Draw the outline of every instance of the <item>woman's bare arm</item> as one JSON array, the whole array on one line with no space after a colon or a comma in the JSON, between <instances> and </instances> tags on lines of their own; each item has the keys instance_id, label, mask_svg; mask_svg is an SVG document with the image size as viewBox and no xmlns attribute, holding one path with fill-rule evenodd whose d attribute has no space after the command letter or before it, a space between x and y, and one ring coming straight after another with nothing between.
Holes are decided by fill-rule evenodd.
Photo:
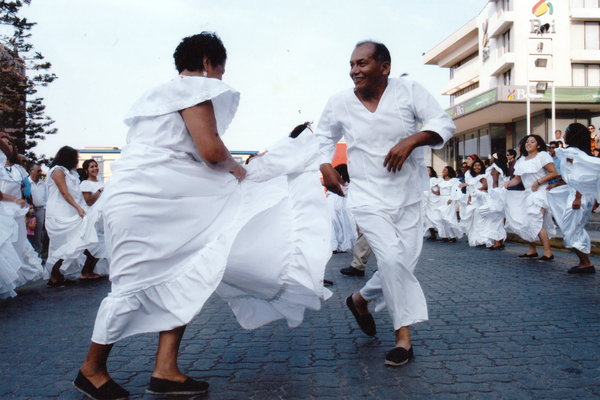
<instances>
[{"instance_id":1,"label":"woman's bare arm","mask_svg":"<svg viewBox=\"0 0 600 400\"><path fill-rule=\"evenodd\" d=\"M56 169L53 173L51 177L55 182L61 194L66 201L77 210L79 216L83 218L85 216L85 212L82 207L79 206L72 196L68 191L68 189L65 178L65 173L60 169Z\"/></svg>"},{"instance_id":2,"label":"woman's bare arm","mask_svg":"<svg viewBox=\"0 0 600 400\"><path fill-rule=\"evenodd\" d=\"M212 102L210 100L180 111L180 113L201 157L209 168L219 171L228 172L232 174L240 181L245 177L246 171L242 166L235 161L219 136Z\"/></svg>"}]
</instances>

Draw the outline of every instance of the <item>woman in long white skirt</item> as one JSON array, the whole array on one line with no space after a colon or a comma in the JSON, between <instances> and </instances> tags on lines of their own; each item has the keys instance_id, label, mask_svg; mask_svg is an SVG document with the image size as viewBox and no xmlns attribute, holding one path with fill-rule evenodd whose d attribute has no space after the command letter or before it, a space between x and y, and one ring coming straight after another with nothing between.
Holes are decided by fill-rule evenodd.
<instances>
[{"instance_id":1,"label":"woman in long white skirt","mask_svg":"<svg viewBox=\"0 0 600 400\"><path fill-rule=\"evenodd\" d=\"M501 200L500 191L502 186L509 181L507 159L504 154L494 154L492 165L486 169L486 177L488 184L488 192L485 198L484 204L480 207L479 212L481 219L482 235L487 238L493 241L493 246L488 246L488 250L501 250L505 249L504 241L506 238L506 231L504 227L504 206Z\"/></svg>"},{"instance_id":2,"label":"woman in long white skirt","mask_svg":"<svg viewBox=\"0 0 600 400\"><path fill-rule=\"evenodd\" d=\"M47 174L48 195L46 219L45 223L49 238L48 258L46 264L51 277L46 286L53 288L63 287L75 284L77 282L64 277L79 274L85 278L93 274L96 259L89 249L99 243L95 226L98 218L97 214L87 213L85 201L79 185L79 176L76 171L78 160L78 151L68 146L63 146L57 153ZM78 256L83 252L89 259L82 269L77 261Z\"/></svg>"},{"instance_id":3,"label":"woman in long white skirt","mask_svg":"<svg viewBox=\"0 0 600 400\"><path fill-rule=\"evenodd\" d=\"M331 254L329 214L318 175L319 161L317 141L308 129L296 139L286 138L247 166L248 172L234 160L220 138L232 120L239 103L239 93L220 81L225 70L226 50L216 35L207 32L183 39L174 54L179 77L148 92L132 106L124 122L130 127L122 157L110 165L113 172L103 195L106 241L111 258L110 275L113 290L100 306L88 355L73 385L92 397L123 398L129 393L111 379L106 363L114 342L134 334L160 332L155 366L148 391L157 394L198 394L207 390L208 383L194 380L181 373L177 365L178 348L187 324L198 314L215 289L226 299L243 327L251 329L278 318L285 318L290 326L300 325L304 308L319 309L321 299L331 295L323 286L324 268Z\"/></svg>"},{"instance_id":4,"label":"woman in long white skirt","mask_svg":"<svg viewBox=\"0 0 600 400\"><path fill-rule=\"evenodd\" d=\"M438 233L441 238L440 242L444 242L455 243L458 238L462 237L463 232L459 225L457 214L456 201L462 194L458 186L460 182L456 177L456 172L452 167L446 166L442 172L442 177L437 183L438 191L432 191L432 195L438 195L440 199L440 205L435 209L431 218L437 227ZM459 194L458 198L455 194Z\"/></svg>"},{"instance_id":5,"label":"woman in long white skirt","mask_svg":"<svg viewBox=\"0 0 600 400\"><path fill-rule=\"evenodd\" d=\"M441 218L438 212L434 211L444 203L444 199L440 197L439 187L438 184L442 179L438 177L437 173L432 167L427 166L430 180L430 187L429 191L425 192L425 200L423 203L423 210L424 232L429 231L428 241L434 241L437 239L436 234L440 227L441 223Z\"/></svg>"},{"instance_id":6,"label":"woman in long white skirt","mask_svg":"<svg viewBox=\"0 0 600 400\"><path fill-rule=\"evenodd\" d=\"M512 191L509 196L506 190L502 192L503 199L506 203L506 222L518 235L529 242L529 251L519 256L518 259L538 259L538 261L550 261L554 259L550 246L550 237L555 233L555 229L551 214L548 210L547 195L546 189L548 182L557 177L558 173L552 158L546 151L546 144L539 135L528 135L520 151L521 156L515 165L515 177L503 186L504 189L523 183L526 191ZM538 236L544 248L544 254L539 259L535 242Z\"/></svg>"},{"instance_id":7,"label":"woman in long white skirt","mask_svg":"<svg viewBox=\"0 0 600 400\"><path fill-rule=\"evenodd\" d=\"M553 216L561 230L566 248L570 248L579 258L579 263L567 271L572 274L591 274L596 272L588 256L591 250L591 239L584 228L590 217L595 200L598 196L597 183L600 179L600 159L591 156L591 136L589 131L583 124L573 123L565 130L565 142L569 147L565 149L558 148L554 151L561 161L561 173L562 181L548 186L550 189L547 195L548 203ZM596 184L590 186L587 181L590 176Z\"/></svg>"},{"instance_id":8,"label":"woman in long white skirt","mask_svg":"<svg viewBox=\"0 0 600 400\"><path fill-rule=\"evenodd\" d=\"M17 287L25 284L43 279L47 277L40 259L27 238L27 228L25 222L25 215L29 208L26 202L22 197L22 179L20 174L15 175L11 175L6 168L0 168L0 190L3 194L5 203L4 210L12 216L18 227L17 235L12 235L12 244L19 257L18 270L19 278L15 283ZM4 166L11 157L17 150L12 141L7 135L0 135L0 142L2 142L2 151L0 151L0 164Z\"/></svg>"},{"instance_id":9,"label":"woman in long white skirt","mask_svg":"<svg viewBox=\"0 0 600 400\"><path fill-rule=\"evenodd\" d=\"M107 259L108 255L105 244L104 235L104 223L103 218L99 217L95 225L98 238L98 243L90 248L85 255L87 257L79 256L79 263L82 264L82 258L84 259L82 273L80 279L97 279L102 277L102 275L108 275L108 263ZM88 178L80 182L80 188L87 206L86 211L95 208L101 210L102 206L101 196L104 189L105 184L102 180L98 178L99 172L98 162L93 159L83 161L82 168ZM87 254L94 255L91 257Z\"/></svg>"},{"instance_id":10,"label":"woman in long white skirt","mask_svg":"<svg viewBox=\"0 0 600 400\"><path fill-rule=\"evenodd\" d=\"M347 206L347 198L338 195L329 191L327 193L327 201L331 217L332 229L331 242L331 246L334 253L339 252L345 252L353 248L358 236L356 224ZM345 183L342 188L346 194L348 186L350 179L346 164L340 164L335 167Z\"/></svg>"},{"instance_id":11,"label":"woman in long white skirt","mask_svg":"<svg viewBox=\"0 0 600 400\"><path fill-rule=\"evenodd\" d=\"M483 195L487 192L488 184L485 173L485 168L484 163L480 160L475 160L470 169L470 173L465 175L465 183L459 185L460 188L467 187L467 193L462 198L460 205L461 217L460 226L467 235L469 246L475 246L490 245L490 240L483 235L483 228L481 222L481 217L478 210L484 203L484 199Z\"/></svg>"}]
</instances>

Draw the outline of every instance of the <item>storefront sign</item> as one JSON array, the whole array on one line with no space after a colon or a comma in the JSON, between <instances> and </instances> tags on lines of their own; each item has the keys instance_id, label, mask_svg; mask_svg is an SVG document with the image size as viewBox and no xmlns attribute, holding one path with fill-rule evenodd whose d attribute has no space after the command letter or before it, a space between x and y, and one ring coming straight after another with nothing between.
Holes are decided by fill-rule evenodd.
<instances>
[{"instance_id":1,"label":"storefront sign","mask_svg":"<svg viewBox=\"0 0 600 400\"><path fill-rule=\"evenodd\" d=\"M448 114L454 119L458 118L464 115L485 107L497 101L497 93L496 88L485 93L467 101L459 104L455 106L451 109L447 110ZM448 112L448 111L452 111L452 113Z\"/></svg>"},{"instance_id":2,"label":"storefront sign","mask_svg":"<svg viewBox=\"0 0 600 400\"><path fill-rule=\"evenodd\" d=\"M555 102L570 103L600 103L600 88L555 88ZM526 86L501 86L499 100L503 102L526 102L527 98L526 93ZM543 93L537 93L535 85L530 85L530 101L539 102L552 102L552 91L550 87Z\"/></svg>"}]
</instances>

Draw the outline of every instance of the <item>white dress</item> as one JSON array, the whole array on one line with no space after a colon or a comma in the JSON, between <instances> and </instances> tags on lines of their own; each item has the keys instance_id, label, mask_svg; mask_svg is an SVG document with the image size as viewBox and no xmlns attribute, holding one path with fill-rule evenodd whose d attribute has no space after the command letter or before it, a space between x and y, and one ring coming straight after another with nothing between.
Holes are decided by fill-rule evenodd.
<instances>
[{"instance_id":1,"label":"white dress","mask_svg":"<svg viewBox=\"0 0 600 400\"><path fill-rule=\"evenodd\" d=\"M592 190L584 191L581 198L581 207L573 210L572 205L576 195L576 187L581 188L582 182L585 187L586 177L591 177L595 171L595 182L600 181L600 160L594 157L589 156L577 148L556 148L556 155L561 159L561 177L568 184L553 188L547 194L548 204L554 218L561 230L566 248L573 248L587 254L591 252L591 241L589 235L585 230L585 226L589 219L593 208L594 202L598 195L595 187L591 186ZM584 172L583 177L579 172Z\"/></svg>"},{"instance_id":2,"label":"white dress","mask_svg":"<svg viewBox=\"0 0 600 400\"><path fill-rule=\"evenodd\" d=\"M106 249L104 234L104 221L101 216L101 212L103 200L102 193L91 207L86 204L84 208L87 212L97 209L100 213L95 225L97 236L98 234L98 244L90 244L87 248L94 257L99 258L94 270L95 273L102 275L108 275L109 271L108 252ZM105 184L102 180L92 181L88 179L80 183L80 188L82 193L87 192L94 194L100 189L104 188ZM81 267L85 264L86 257L82 252L78 258L78 262Z\"/></svg>"},{"instance_id":3,"label":"white dress","mask_svg":"<svg viewBox=\"0 0 600 400\"><path fill-rule=\"evenodd\" d=\"M480 190L483 186L482 180L487 176L483 173L472 178L471 174L465 176L465 182L470 186L467 186L467 192L462 198L460 204L460 213L461 217L460 226L467 235L469 246L474 246L485 245L488 247L494 243L484 235L485 228L482 221L482 216L478 209L485 204L486 198L486 193ZM470 204L467 204L470 196L471 199Z\"/></svg>"},{"instance_id":4,"label":"white dress","mask_svg":"<svg viewBox=\"0 0 600 400\"><path fill-rule=\"evenodd\" d=\"M486 177L488 184L488 193L478 193L481 197L482 203L478 210L480 218L481 230L480 234L489 240L487 244L490 246L494 244L492 241L502 241L506 239L506 231L504 227L503 221L505 217L504 206L500 194L502 186L509 181L509 177L505 176L501 168L494 164L486 169ZM493 189L493 178L492 171L494 170L498 171L498 186Z\"/></svg>"},{"instance_id":5,"label":"white dress","mask_svg":"<svg viewBox=\"0 0 600 400\"><path fill-rule=\"evenodd\" d=\"M358 236L356 224L347 206L347 197L343 197L328 191L327 194L327 202L331 218L332 229L331 242L332 250L343 252L351 250L354 246ZM346 187L343 187L345 194L347 191Z\"/></svg>"},{"instance_id":6,"label":"white dress","mask_svg":"<svg viewBox=\"0 0 600 400\"><path fill-rule=\"evenodd\" d=\"M432 177L430 180L430 190L425 192L425 199L423 203L423 208L424 232L427 237L429 228L432 228L439 232L442 224L442 219L441 214L436 210L447 201L441 195L437 195L431 191L433 190L440 191L439 184L444 179Z\"/></svg>"},{"instance_id":7,"label":"white dress","mask_svg":"<svg viewBox=\"0 0 600 400\"><path fill-rule=\"evenodd\" d=\"M48 258L46 262L46 269L50 273L57 260L64 260L59 270L66 276L73 276L81 272L81 266L76 260L87 248L95 256L93 249L99 241L95 226L100 217L99 209L95 208L90 209L86 204L79 183L79 175L74 171L70 171L66 168L61 166L55 166L48 171L47 185L49 194L46 209L46 219L45 223L49 238ZM52 175L58 170L62 170L65 176L65 182L69 193L78 205L86 210L85 218L81 218L75 208L64 199Z\"/></svg>"},{"instance_id":8,"label":"white dress","mask_svg":"<svg viewBox=\"0 0 600 400\"><path fill-rule=\"evenodd\" d=\"M439 187L441 200L440 205L435 211L439 216L440 223L438 229L439 236L443 238L461 238L463 235L463 231L460 226L459 223L456 210L456 202L462 195L458 186L461 182L456 178L452 178L448 180L441 179L437 185ZM447 203L450 199L450 204Z\"/></svg>"},{"instance_id":9,"label":"white dress","mask_svg":"<svg viewBox=\"0 0 600 400\"><path fill-rule=\"evenodd\" d=\"M21 286L27 283L34 282L48 277L44 270L40 259L27 238L27 231L25 219L28 208L22 208L15 203L3 202L3 206L5 212L12 216L18 227L17 234L9 234L8 229L6 233L10 236L15 250L19 257L18 270L19 277L15 282L16 287ZM15 179L5 168L1 168L0 173L0 192L13 196L17 198L22 198L20 173ZM7 159L5 154L0 151L0 164L5 165ZM18 170L15 167L11 170Z\"/></svg>"},{"instance_id":10,"label":"white dress","mask_svg":"<svg viewBox=\"0 0 600 400\"><path fill-rule=\"evenodd\" d=\"M552 212L548 209L547 194L547 182L539 186L538 191L532 192L531 187L535 181L544 177L549 173L544 168L547 164L554 163L552 157L546 152L541 151L534 158L527 160L523 156L516 162L514 172L515 176L520 176L525 189L524 191L509 191L505 189L501 189L500 194L501 199L505 206L506 225L526 241L535 243L542 228L545 228L550 238L556 234L556 229L552 219ZM545 215L542 215L541 208L546 210Z\"/></svg>"},{"instance_id":11,"label":"white dress","mask_svg":"<svg viewBox=\"0 0 600 400\"><path fill-rule=\"evenodd\" d=\"M209 100L213 102L219 135L223 134L234 116L239 102L239 93L219 80L200 77L179 77L148 92L132 106L124 122L130 127L121 158L110 165L113 173L103 193L106 242L111 258L110 276L112 291L103 301L98 312L92 339L96 343L107 344L135 334L168 330L187 324L200 312L205 302L215 290L228 302L241 326L248 329L255 328L279 318L285 318L291 328L302 323L304 308L320 309L320 300L332 295L323 285L324 268L331 255L329 214L318 174L319 162L317 142L308 129L295 139L286 138L269 148L267 154L250 162L247 168L248 174L240 185L232 174L211 170L202 160L178 111Z\"/></svg>"},{"instance_id":12,"label":"white dress","mask_svg":"<svg viewBox=\"0 0 600 400\"><path fill-rule=\"evenodd\" d=\"M18 225L12 213L6 212L4 204L8 202L1 201L0 204L0 298L14 297L17 293L13 290L16 288L20 278L19 273L19 268L21 264L20 258L13 245L13 242L17 241L19 229Z\"/></svg>"}]
</instances>

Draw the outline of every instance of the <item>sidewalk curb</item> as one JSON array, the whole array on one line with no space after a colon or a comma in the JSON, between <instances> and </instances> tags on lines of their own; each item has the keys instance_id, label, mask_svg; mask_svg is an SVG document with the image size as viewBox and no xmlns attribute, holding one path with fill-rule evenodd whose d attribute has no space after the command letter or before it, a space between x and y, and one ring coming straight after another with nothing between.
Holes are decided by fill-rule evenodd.
<instances>
[{"instance_id":1,"label":"sidewalk curb","mask_svg":"<svg viewBox=\"0 0 600 400\"><path fill-rule=\"evenodd\" d=\"M570 249L566 248L563 241L562 237L554 237L550 239L550 245L552 249L570 251ZM506 242L518 244L527 244L529 243L516 234L511 232L507 232L507 237ZM596 240L591 240L591 255L600 256L600 241ZM536 243L537 246L541 247L542 245L539 239Z\"/></svg>"}]
</instances>

